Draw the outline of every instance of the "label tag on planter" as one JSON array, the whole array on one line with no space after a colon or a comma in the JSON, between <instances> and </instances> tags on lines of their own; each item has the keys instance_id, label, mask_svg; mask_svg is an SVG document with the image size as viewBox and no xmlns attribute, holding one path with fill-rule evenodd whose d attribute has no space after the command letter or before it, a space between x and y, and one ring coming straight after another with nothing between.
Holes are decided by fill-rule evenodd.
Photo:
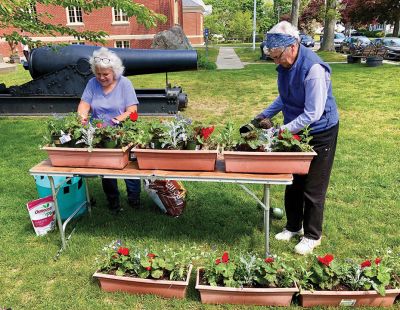
<instances>
[{"instance_id":1,"label":"label tag on planter","mask_svg":"<svg viewBox=\"0 0 400 310\"><path fill-rule=\"evenodd\" d=\"M62 130L61 132L61 137L59 139L60 143L63 144L67 143L67 142L71 141L71 138L69 134L65 134Z\"/></svg>"},{"instance_id":2,"label":"label tag on planter","mask_svg":"<svg viewBox=\"0 0 400 310\"><path fill-rule=\"evenodd\" d=\"M351 307L355 306L356 302L356 299L342 299L339 304L339 306L344 306Z\"/></svg>"}]
</instances>

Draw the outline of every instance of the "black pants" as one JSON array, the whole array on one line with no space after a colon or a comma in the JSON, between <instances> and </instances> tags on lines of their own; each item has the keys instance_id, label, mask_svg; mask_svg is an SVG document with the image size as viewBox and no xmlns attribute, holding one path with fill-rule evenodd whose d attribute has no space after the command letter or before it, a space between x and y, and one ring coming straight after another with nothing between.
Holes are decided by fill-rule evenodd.
<instances>
[{"instance_id":1,"label":"black pants","mask_svg":"<svg viewBox=\"0 0 400 310\"><path fill-rule=\"evenodd\" d=\"M108 201L111 202L115 200L119 199L119 195L118 184L116 179L102 179L102 186L105 193ZM127 191L128 200L134 200L139 198L141 189L141 185L140 180L136 180L126 179L125 180Z\"/></svg>"},{"instance_id":2,"label":"black pants","mask_svg":"<svg viewBox=\"0 0 400 310\"><path fill-rule=\"evenodd\" d=\"M305 237L316 240L320 238L322 234L322 228L324 207L326 195L335 154L339 126L339 122L338 124L324 132L316 133L310 143L317 154L312 160L308 175L294 175L293 184L286 187L285 196L285 207L287 218L287 222L286 229L293 232L300 230L303 226Z\"/></svg>"}]
</instances>

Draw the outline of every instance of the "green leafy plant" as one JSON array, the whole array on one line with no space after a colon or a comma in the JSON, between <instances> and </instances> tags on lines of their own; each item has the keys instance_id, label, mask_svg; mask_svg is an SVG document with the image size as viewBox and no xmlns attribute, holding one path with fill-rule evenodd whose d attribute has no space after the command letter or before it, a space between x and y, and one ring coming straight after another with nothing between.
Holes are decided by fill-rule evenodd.
<instances>
[{"instance_id":1,"label":"green leafy plant","mask_svg":"<svg viewBox=\"0 0 400 310\"><path fill-rule=\"evenodd\" d=\"M299 135L295 134L292 134L289 130L285 129L279 132L277 136L272 140L271 147L272 151L279 152L309 152L314 151L312 147L309 143L312 138L310 135L310 128L306 126Z\"/></svg>"},{"instance_id":2,"label":"green leafy plant","mask_svg":"<svg viewBox=\"0 0 400 310\"><path fill-rule=\"evenodd\" d=\"M398 273L398 262L399 256L395 257L388 255L384 255L373 260L367 259L360 263L355 260L350 259L346 259L342 261L334 259L333 255L329 254L322 256L315 256L310 266L303 268L301 274L300 285L303 289L314 290L349 290L353 291L360 290L364 291L373 289L381 295L385 296L385 289L390 288L395 288L400 287L400 279Z\"/></svg>"},{"instance_id":3,"label":"green leafy plant","mask_svg":"<svg viewBox=\"0 0 400 310\"><path fill-rule=\"evenodd\" d=\"M101 255L97 260L98 272L123 276L129 276L147 279L180 280L185 280L191 263L196 256L196 249L183 246L178 249L174 249L166 247L160 250L153 250L143 249L136 246L124 246L120 240L116 240L104 248Z\"/></svg>"},{"instance_id":4,"label":"green leafy plant","mask_svg":"<svg viewBox=\"0 0 400 310\"><path fill-rule=\"evenodd\" d=\"M258 287L273 288L294 287L297 278L295 269L291 265L291 259L286 261L282 258L277 256L272 257L262 258L250 253L230 256L229 252L224 252L222 256L217 258L211 256L207 264L204 268L202 274L202 281L207 284L213 286L240 287Z\"/></svg>"},{"instance_id":5,"label":"green leafy plant","mask_svg":"<svg viewBox=\"0 0 400 310\"><path fill-rule=\"evenodd\" d=\"M239 137L239 132L232 122L228 122L219 132L217 139L217 141L222 150L230 151L235 149L238 143L240 136Z\"/></svg>"}]
</instances>

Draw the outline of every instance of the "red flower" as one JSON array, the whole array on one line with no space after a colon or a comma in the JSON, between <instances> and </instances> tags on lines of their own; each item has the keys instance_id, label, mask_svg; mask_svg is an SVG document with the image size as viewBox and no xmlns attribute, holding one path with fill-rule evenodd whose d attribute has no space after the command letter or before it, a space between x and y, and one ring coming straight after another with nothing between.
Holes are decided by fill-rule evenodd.
<instances>
[{"instance_id":1,"label":"red flower","mask_svg":"<svg viewBox=\"0 0 400 310\"><path fill-rule=\"evenodd\" d=\"M329 266L332 261L333 261L334 257L334 256L330 254L327 254L323 257L318 256L318 261L324 265L327 266Z\"/></svg>"},{"instance_id":2,"label":"red flower","mask_svg":"<svg viewBox=\"0 0 400 310\"><path fill-rule=\"evenodd\" d=\"M130 255L129 254L129 250L128 248L120 247L119 246L118 253L118 254L126 256Z\"/></svg>"},{"instance_id":3,"label":"red flower","mask_svg":"<svg viewBox=\"0 0 400 310\"><path fill-rule=\"evenodd\" d=\"M87 125L88 121L88 119L87 118L83 118L81 121L82 125Z\"/></svg>"},{"instance_id":4,"label":"red flower","mask_svg":"<svg viewBox=\"0 0 400 310\"><path fill-rule=\"evenodd\" d=\"M215 262L216 266L217 265L221 263L221 259L216 259Z\"/></svg>"},{"instance_id":5,"label":"red flower","mask_svg":"<svg viewBox=\"0 0 400 310\"><path fill-rule=\"evenodd\" d=\"M228 252L224 252L222 256L222 262L226 264L229 260L229 256Z\"/></svg>"},{"instance_id":6,"label":"red flower","mask_svg":"<svg viewBox=\"0 0 400 310\"><path fill-rule=\"evenodd\" d=\"M301 139L299 135L293 135L293 138L298 141L301 141Z\"/></svg>"},{"instance_id":7,"label":"red flower","mask_svg":"<svg viewBox=\"0 0 400 310\"><path fill-rule=\"evenodd\" d=\"M103 124L101 123L97 123L96 126L98 128L102 128L103 126Z\"/></svg>"},{"instance_id":8,"label":"red flower","mask_svg":"<svg viewBox=\"0 0 400 310\"><path fill-rule=\"evenodd\" d=\"M274 262L274 258L272 257L267 257L267 259L266 257L264 261L267 263L271 263Z\"/></svg>"},{"instance_id":9,"label":"red flower","mask_svg":"<svg viewBox=\"0 0 400 310\"><path fill-rule=\"evenodd\" d=\"M361 268L370 267L371 265L371 261L367 260L361 263Z\"/></svg>"},{"instance_id":10,"label":"red flower","mask_svg":"<svg viewBox=\"0 0 400 310\"><path fill-rule=\"evenodd\" d=\"M138 114L135 110L135 112L130 113L129 117L131 121L135 122L135 120L136 122L138 118Z\"/></svg>"},{"instance_id":11,"label":"red flower","mask_svg":"<svg viewBox=\"0 0 400 310\"><path fill-rule=\"evenodd\" d=\"M380 264L381 260L381 258L376 258L375 260L375 264L378 265Z\"/></svg>"},{"instance_id":12,"label":"red flower","mask_svg":"<svg viewBox=\"0 0 400 310\"><path fill-rule=\"evenodd\" d=\"M151 253L150 252L147 256L152 259L153 259L157 256L155 254Z\"/></svg>"},{"instance_id":13,"label":"red flower","mask_svg":"<svg viewBox=\"0 0 400 310\"><path fill-rule=\"evenodd\" d=\"M152 270L151 269L151 266L149 266L144 268L148 271Z\"/></svg>"},{"instance_id":14,"label":"red flower","mask_svg":"<svg viewBox=\"0 0 400 310\"><path fill-rule=\"evenodd\" d=\"M212 134L214 130L214 126L210 126L212 127L201 128L201 136L205 139L203 140L207 140L211 134Z\"/></svg>"}]
</instances>

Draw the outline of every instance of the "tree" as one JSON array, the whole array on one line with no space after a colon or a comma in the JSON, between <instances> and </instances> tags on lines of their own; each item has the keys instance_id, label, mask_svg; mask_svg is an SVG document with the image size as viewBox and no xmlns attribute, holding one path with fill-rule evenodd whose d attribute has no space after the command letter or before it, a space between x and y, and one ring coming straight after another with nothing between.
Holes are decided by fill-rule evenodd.
<instances>
[{"instance_id":1,"label":"tree","mask_svg":"<svg viewBox=\"0 0 400 310\"><path fill-rule=\"evenodd\" d=\"M342 4L343 6L341 11L344 21L348 23L354 25L367 24L372 22L377 21L381 23L390 23L394 25L394 29L393 33L394 37L399 35L400 18L400 2L397 0L343 0Z\"/></svg>"},{"instance_id":2,"label":"tree","mask_svg":"<svg viewBox=\"0 0 400 310\"><path fill-rule=\"evenodd\" d=\"M11 34L4 32L0 35L12 46L20 42L24 44L35 45L40 44L40 42L33 42L29 37L36 35L46 35L50 36L65 35L73 36L79 40L86 40L94 42L104 42L104 38L107 34L103 31L80 31L61 25L51 24L51 14L47 13L38 13L31 8L36 4L53 5L65 7L72 6L80 7L85 13L89 13L97 9L104 7L115 7L120 9L130 17L135 16L138 23L142 24L147 28L154 27L160 22L166 22L166 16L158 14L141 4L128 0L100 0L94 1L72 0L65 1L63 0L2 0L0 6L0 29L5 29L11 27L16 29Z\"/></svg>"},{"instance_id":3,"label":"tree","mask_svg":"<svg viewBox=\"0 0 400 310\"><path fill-rule=\"evenodd\" d=\"M230 37L235 37L239 38L243 41L245 41L250 35L252 31L252 15L249 11L243 12L239 11L234 14L232 19L229 24L229 27Z\"/></svg>"},{"instance_id":4,"label":"tree","mask_svg":"<svg viewBox=\"0 0 400 310\"><path fill-rule=\"evenodd\" d=\"M323 23L324 19L325 11L325 7L324 0L311 0L305 8L300 16L299 21L299 29L301 29L305 32L311 34L314 32L313 26L314 28L315 23Z\"/></svg>"},{"instance_id":5,"label":"tree","mask_svg":"<svg viewBox=\"0 0 400 310\"><path fill-rule=\"evenodd\" d=\"M321 44L320 50L323 51L335 51L334 44L334 34L336 22L336 17L337 13L336 8L336 0L326 0L326 7L325 16L323 40Z\"/></svg>"},{"instance_id":6,"label":"tree","mask_svg":"<svg viewBox=\"0 0 400 310\"><path fill-rule=\"evenodd\" d=\"M291 18L291 22L293 26L298 27L299 14L300 0L292 0L292 5Z\"/></svg>"}]
</instances>

